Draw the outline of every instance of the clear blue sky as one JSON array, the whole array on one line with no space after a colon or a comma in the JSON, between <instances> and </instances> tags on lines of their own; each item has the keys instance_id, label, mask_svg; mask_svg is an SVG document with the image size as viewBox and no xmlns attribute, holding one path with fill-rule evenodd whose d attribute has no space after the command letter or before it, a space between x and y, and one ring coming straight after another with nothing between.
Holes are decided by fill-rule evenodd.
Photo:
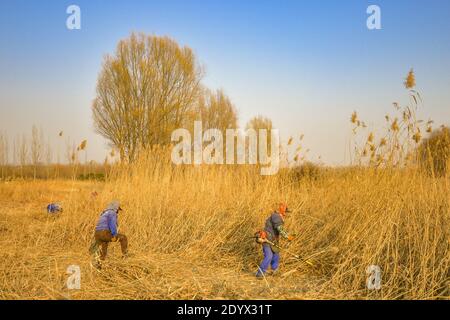
<instances>
[{"instance_id":1,"label":"clear blue sky","mask_svg":"<svg viewBox=\"0 0 450 320\"><path fill-rule=\"evenodd\" d=\"M238 108L241 127L254 115L261 114L271 118L284 137L304 132L306 146L310 148L312 161L320 154L326 163L341 164L348 162L348 145L350 134L349 116L355 109L372 126L383 123L384 114L391 110L391 102L408 100L402 82L411 66L416 72L418 88L425 99L424 117L431 117L439 124L450 123L450 0L421 1L407 0L383 1L376 0L316 1L197 0L171 1L45 1L1 0L0 6L0 130L8 132L10 138L21 132L29 133L33 124L44 127L45 132L55 141L60 129L77 142L85 138L89 140L89 157L102 161L106 153L105 141L93 131L90 106L95 94L96 80L104 54L114 52L117 41L128 36L133 30L158 35L167 35L192 48L206 69L205 84L212 88L223 88ZM366 26L366 9L371 3L381 6L382 29L369 31ZM66 9L71 3L81 7L81 30L66 29Z\"/></svg>"}]
</instances>

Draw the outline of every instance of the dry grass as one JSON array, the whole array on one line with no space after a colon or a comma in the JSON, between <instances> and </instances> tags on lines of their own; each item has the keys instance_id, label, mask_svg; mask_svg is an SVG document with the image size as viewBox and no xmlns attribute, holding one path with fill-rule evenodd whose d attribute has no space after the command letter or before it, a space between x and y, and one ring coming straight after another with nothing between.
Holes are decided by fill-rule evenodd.
<instances>
[{"instance_id":1,"label":"dry grass","mask_svg":"<svg viewBox=\"0 0 450 320\"><path fill-rule=\"evenodd\" d=\"M14 181L0 184L0 299L266 299L321 299L325 298L378 299L449 299L450 235L449 178L432 179L413 170L363 169L333 170L317 179L300 179L288 173L263 178L255 167L173 167L167 158L157 151L132 167L118 168L114 178L104 183L57 180L26 182ZM262 226L271 209L279 200L285 200L294 211L286 227L299 235L288 249L305 257L314 255L315 268L309 268L284 254L282 261L281 276L259 281L252 277L262 256L260 249L249 237ZM131 257L122 261L118 244L111 244L105 268L99 273L89 266L88 247L99 211L113 198L121 199L124 210L119 219L119 229L129 237ZM382 272L382 288L379 292L366 290L366 268L370 265L380 265ZM79 265L82 271L81 290L66 290L65 283L67 278L66 269L71 264ZM49 217L43 208L51 201L62 201L65 211L58 217ZM95 190L99 195L95 199L90 194Z\"/></svg>"}]
</instances>

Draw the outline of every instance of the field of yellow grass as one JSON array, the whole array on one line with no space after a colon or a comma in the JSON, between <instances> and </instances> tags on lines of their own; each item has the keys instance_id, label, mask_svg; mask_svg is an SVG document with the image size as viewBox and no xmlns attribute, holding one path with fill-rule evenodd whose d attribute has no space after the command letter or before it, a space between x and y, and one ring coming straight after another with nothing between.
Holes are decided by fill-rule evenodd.
<instances>
[{"instance_id":1,"label":"field of yellow grass","mask_svg":"<svg viewBox=\"0 0 450 320\"><path fill-rule=\"evenodd\" d=\"M357 168L329 170L315 179L298 177L287 171L268 177L260 176L256 167L176 167L156 153L130 167L117 168L106 182L66 180L14 181L0 183L0 299L306 299L448 299L450 294L450 207L449 178L431 178L414 170ZM298 237L288 246L290 251L313 260L313 268L282 253L281 274L257 281L253 275L262 257L261 248L250 238L263 224L267 216L279 201L286 201L293 211L285 226ZM120 199L124 210L119 214L119 230L128 236L131 256L123 260L118 244L111 244L104 268L99 272L91 267L88 249L97 217L111 199ZM367 290L367 270L370 265L378 265L383 273L381 290ZM81 269L81 290L66 289L67 269L71 265L79 265ZM48 216L44 206L53 201L61 201L65 211L56 217ZM95 190L99 196L91 196Z\"/></svg>"}]
</instances>

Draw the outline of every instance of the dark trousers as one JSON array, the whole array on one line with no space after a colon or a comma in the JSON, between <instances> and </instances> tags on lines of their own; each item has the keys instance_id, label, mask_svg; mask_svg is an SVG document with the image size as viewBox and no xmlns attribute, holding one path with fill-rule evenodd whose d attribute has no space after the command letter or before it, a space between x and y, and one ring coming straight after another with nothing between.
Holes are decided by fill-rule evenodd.
<instances>
[{"instance_id":1,"label":"dark trousers","mask_svg":"<svg viewBox=\"0 0 450 320\"><path fill-rule=\"evenodd\" d=\"M100 258L101 260L105 260L107 253L108 246L111 241L113 237L110 231L108 230L102 230L100 231L95 231L94 237L97 245L99 246L100 250ZM127 238L125 235L121 234L117 234L116 236L121 246L121 250L123 255L127 254L128 242Z\"/></svg>"}]
</instances>

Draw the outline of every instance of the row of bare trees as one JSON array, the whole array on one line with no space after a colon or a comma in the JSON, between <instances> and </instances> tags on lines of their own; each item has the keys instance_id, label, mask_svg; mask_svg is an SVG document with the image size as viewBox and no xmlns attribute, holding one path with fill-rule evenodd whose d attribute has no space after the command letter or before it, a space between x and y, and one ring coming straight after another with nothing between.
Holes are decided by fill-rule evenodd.
<instances>
[{"instance_id":1,"label":"row of bare trees","mask_svg":"<svg viewBox=\"0 0 450 320\"><path fill-rule=\"evenodd\" d=\"M204 128L215 128L223 130L237 127L238 118L236 109L223 90L212 91L201 84L204 73L193 52L189 47L183 47L169 37L159 37L133 33L130 37L119 42L115 54L106 56L97 81L96 97L92 106L94 124L96 131L106 139L112 148L118 150L121 160L131 162L137 157L139 151L155 144L164 145L170 143L171 134L175 129L192 126L194 121L201 120ZM272 127L270 120L259 117L249 123L247 127L258 128Z\"/></svg>"},{"instance_id":2,"label":"row of bare trees","mask_svg":"<svg viewBox=\"0 0 450 320\"><path fill-rule=\"evenodd\" d=\"M23 134L16 135L14 139L9 139L6 132L0 132L0 178L11 177L32 177L35 179L38 177L49 177L51 172L53 172L52 176L59 174L59 168L64 167L64 176L69 177L76 173L79 166L82 170L85 176L88 169L90 173L95 166L97 170L101 166L94 161L88 161L87 156L87 139L78 144L72 141L69 137L64 137L62 130L58 135L58 139L56 142L56 147L52 146L51 139L54 143L56 139L44 138L44 131L33 124L31 131L31 135ZM63 144L64 144L64 158L61 163L60 151ZM73 172L68 176L68 171ZM113 155L110 160L114 160Z\"/></svg>"},{"instance_id":3,"label":"row of bare trees","mask_svg":"<svg viewBox=\"0 0 450 320\"><path fill-rule=\"evenodd\" d=\"M23 134L15 136L14 138L10 140L6 132L0 132L0 166L5 166L9 165L16 166L24 166L31 165L35 166L42 165L52 165L56 159L56 163L60 163L60 149L59 145L55 160L55 154L49 138L45 139L43 129L33 125L31 132L31 135ZM65 157L64 161L69 164L73 164L78 162L79 154L81 152L86 152L86 141L84 141L79 145L71 141L68 136L65 142ZM60 134L60 139L63 139L62 134ZM59 140L58 145L62 143Z\"/></svg>"},{"instance_id":4,"label":"row of bare trees","mask_svg":"<svg viewBox=\"0 0 450 320\"><path fill-rule=\"evenodd\" d=\"M0 165L5 166L9 164L25 166L30 164L37 165L44 163L45 160L48 165L52 161L51 157L52 151L49 143L45 144L43 130L33 126L31 134L31 138L27 137L25 134L16 136L10 144L8 136L5 132L0 132Z\"/></svg>"}]
</instances>

